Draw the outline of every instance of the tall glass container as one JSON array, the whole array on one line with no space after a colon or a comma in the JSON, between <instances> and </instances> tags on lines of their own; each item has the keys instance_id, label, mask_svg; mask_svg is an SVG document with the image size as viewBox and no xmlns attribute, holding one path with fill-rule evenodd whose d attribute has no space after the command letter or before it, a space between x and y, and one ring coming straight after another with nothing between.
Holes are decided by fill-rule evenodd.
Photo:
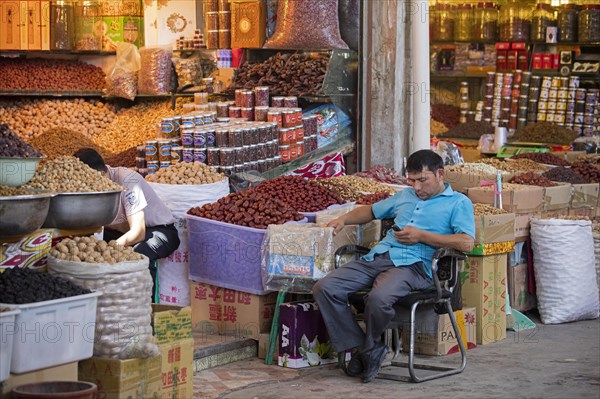
<instances>
[{"instance_id":1,"label":"tall glass container","mask_svg":"<svg viewBox=\"0 0 600 399\"><path fill-rule=\"evenodd\" d=\"M474 10L474 20L472 34L473 39L478 41L493 42L497 40L498 22L499 13L497 5L495 2L479 2Z\"/></svg>"},{"instance_id":2,"label":"tall glass container","mask_svg":"<svg viewBox=\"0 0 600 399\"><path fill-rule=\"evenodd\" d=\"M50 50L73 50L74 25L74 5L72 1L54 0L50 3Z\"/></svg>"},{"instance_id":3,"label":"tall glass container","mask_svg":"<svg viewBox=\"0 0 600 399\"><path fill-rule=\"evenodd\" d=\"M101 50L103 33L102 15L100 2L96 0L84 0L76 3L74 10L74 24L75 22L74 46L75 50L84 51L97 51Z\"/></svg>"},{"instance_id":4,"label":"tall glass container","mask_svg":"<svg viewBox=\"0 0 600 399\"><path fill-rule=\"evenodd\" d=\"M535 42L546 42L546 33L547 27L556 26L556 20L554 15L554 11L551 5L544 2L541 2L536 5L536 9L533 13L531 25L531 40Z\"/></svg>"},{"instance_id":5,"label":"tall glass container","mask_svg":"<svg viewBox=\"0 0 600 399\"><path fill-rule=\"evenodd\" d=\"M600 42L600 4L584 4L579 14L579 24L578 33L579 41L585 43L596 42Z\"/></svg>"},{"instance_id":6,"label":"tall glass container","mask_svg":"<svg viewBox=\"0 0 600 399\"><path fill-rule=\"evenodd\" d=\"M579 12L577 4L564 4L559 7L557 20L558 32L558 38L559 42L576 42L578 37L578 26Z\"/></svg>"},{"instance_id":7,"label":"tall glass container","mask_svg":"<svg viewBox=\"0 0 600 399\"><path fill-rule=\"evenodd\" d=\"M431 16L431 41L450 41L454 40L455 19L454 18L454 8L451 4L439 3L432 7Z\"/></svg>"},{"instance_id":8,"label":"tall glass container","mask_svg":"<svg viewBox=\"0 0 600 399\"><path fill-rule=\"evenodd\" d=\"M473 10L471 4L459 4L456 9L455 17L454 40L457 41L469 41L473 39L471 33L473 22Z\"/></svg>"},{"instance_id":9,"label":"tall glass container","mask_svg":"<svg viewBox=\"0 0 600 399\"><path fill-rule=\"evenodd\" d=\"M506 4L500 9L500 22L499 37L501 41L523 42L523 41L527 42L530 38L531 11L528 5L518 0L508 0Z\"/></svg>"}]
</instances>

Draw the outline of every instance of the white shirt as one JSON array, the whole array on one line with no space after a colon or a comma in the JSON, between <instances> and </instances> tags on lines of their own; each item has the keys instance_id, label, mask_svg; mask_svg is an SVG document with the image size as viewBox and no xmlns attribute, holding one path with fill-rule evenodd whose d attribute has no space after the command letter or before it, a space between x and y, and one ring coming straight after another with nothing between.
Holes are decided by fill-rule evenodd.
<instances>
[{"instance_id":1,"label":"white shirt","mask_svg":"<svg viewBox=\"0 0 600 399\"><path fill-rule=\"evenodd\" d=\"M117 215L109 227L122 231L123 224L127 224L127 217L144 210L145 226L150 227L175 223L172 214L168 207L163 203L155 192L139 173L127 168L119 167L114 168L107 165L108 173L108 177L113 181L127 188L121 195L119 210Z\"/></svg>"}]
</instances>

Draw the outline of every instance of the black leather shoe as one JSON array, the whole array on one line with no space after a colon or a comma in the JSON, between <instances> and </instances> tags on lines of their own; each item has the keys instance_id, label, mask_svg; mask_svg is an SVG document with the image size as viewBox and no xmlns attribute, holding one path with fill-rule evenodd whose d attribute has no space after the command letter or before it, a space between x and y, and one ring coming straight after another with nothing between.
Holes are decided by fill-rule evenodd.
<instances>
[{"instance_id":1,"label":"black leather shoe","mask_svg":"<svg viewBox=\"0 0 600 399\"><path fill-rule=\"evenodd\" d=\"M357 351L352 354L351 359L346 366L344 370L345 374L351 377L358 377L362 376L364 369L361 353Z\"/></svg>"},{"instance_id":2,"label":"black leather shoe","mask_svg":"<svg viewBox=\"0 0 600 399\"><path fill-rule=\"evenodd\" d=\"M368 352L363 355L363 363L365 366L365 371L362 377L363 383L368 383L372 381L380 370L382 364L386 357L388 350L388 348L386 344L382 342L377 342L373 348Z\"/></svg>"}]
</instances>

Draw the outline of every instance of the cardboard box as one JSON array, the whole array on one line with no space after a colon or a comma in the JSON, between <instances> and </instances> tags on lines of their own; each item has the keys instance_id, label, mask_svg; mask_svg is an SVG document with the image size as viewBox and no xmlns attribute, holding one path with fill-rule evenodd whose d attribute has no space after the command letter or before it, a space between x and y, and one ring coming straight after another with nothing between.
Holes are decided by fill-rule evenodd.
<instances>
[{"instance_id":1,"label":"cardboard box","mask_svg":"<svg viewBox=\"0 0 600 399\"><path fill-rule=\"evenodd\" d=\"M208 334L217 333L221 334L234 335L239 338L246 337L258 340L261 333L270 331L276 300L277 292L261 296L219 287L203 283L191 282L192 331Z\"/></svg>"},{"instance_id":2,"label":"cardboard box","mask_svg":"<svg viewBox=\"0 0 600 399\"><path fill-rule=\"evenodd\" d=\"M193 397L193 371L194 339L185 339L158 346L161 352L162 363L161 365L162 385L160 398L165 399L187 399Z\"/></svg>"},{"instance_id":3,"label":"cardboard box","mask_svg":"<svg viewBox=\"0 0 600 399\"><path fill-rule=\"evenodd\" d=\"M496 243L514 241L515 237L515 214L509 213L510 214L489 215L475 216L475 224L476 230L475 245L482 245L488 243Z\"/></svg>"},{"instance_id":4,"label":"cardboard box","mask_svg":"<svg viewBox=\"0 0 600 399\"><path fill-rule=\"evenodd\" d=\"M541 212L534 212L531 213L516 214L515 221L515 240L519 241L518 240L529 236L530 228L530 220L533 218L540 218L542 214Z\"/></svg>"},{"instance_id":5,"label":"cardboard box","mask_svg":"<svg viewBox=\"0 0 600 399\"><path fill-rule=\"evenodd\" d=\"M265 359L267 353L270 333L260 333L258 341L258 359ZM275 349L273 353L273 359L276 363L278 361L279 347L279 339L276 339Z\"/></svg>"},{"instance_id":6,"label":"cardboard box","mask_svg":"<svg viewBox=\"0 0 600 399\"><path fill-rule=\"evenodd\" d=\"M9 378L0 384L0 397L6 397L8 398L12 389L18 386L33 383L49 381L63 380L78 381L78 362L72 362L62 365L43 369L27 373L17 374L11 374Z\"/></svg>"},{"instance_id":7,"label":"cardboard box","mask_svg":"<svg viewBox=\"0 0 600 399\"><path fill-rule=\"evenodd\" d=\"M118 1L112 0L102 0L101 5L101 9L102 15L106 16L115 17L119 16L138 17L143 17L143 9L142 0L122 0Z\"/></svg>"},{"instance_id":8,"label":"cardboard box","mask_svg":"<svg viewBox=\"0 0 600 399\"><path fill-rule=\"evenodd\" d=\"M506 292L502 282L506 280L507 254L484 256L469 256L461 273L463 306L476 307L477 344L483 345L503 339L506 335L506 317L501 315L503 310L502 299L505 299Z\"/></svg>"},{"instance_id":9,"label":"cardboard box","mask_svg":"<svg viewBox=\"0 0 600 399\"><path fill-rule=\"evenodd\" d=\"M153 334L156 338L157 344L161 345L167 343L192 338L192 310L190 306L182 307L172 305L152 304L152 308L153 312L152 316Z\"/></svg>"},{"instance_id":10,"label":"cardboard box","mask_svg":"<svg viewBox=\"0 0 600 399\"><path fill-rule=\"evenodd\" d=\"M232 48L262 48L266 38L266 2L259 0L234 0L231 4L231 44Z\"/></svg>"},{"instance_id":11,"label":"cardboard box","mask_svg":"<svg viewBox=\"0 0 600 399\"><path fill-rule=\"evenodd\" d=\"M459 168L457 171L452 171L446 170L445 175L445 181L449 183L454 191L466 193L468 188L479 187L481 181L496 181L496 174L477 173L475 174L466 172ZM502 174L502 182L508 182L513 176L513 174Z\"/></svg>"},{"instance_id":12,"label":"cardboard box","mask_svg":"<svg viewBox=\"0 0 600 399\"><path fill-rule=\"evenodd\" d=\"M20 26L21 22L20 17L20 1L2 1L0 4L0 50L19 50L21 46Z\"/></svg>"},{"instance_id":13,"label":"cardboard box","mask_svg":"<svg viewBox=\"0 0 600 399\"><path fill-rule=\"evenodd\" d=\"M523 189L515 190L507 189L502 191L502 201L503 209L508 212L521 213L541 212L543 210L544 194L544 188L536 186L523 186ZM472 202L476 202L493 205L494 203L494 191L488 188L475 187L469 188L467 193Z\"/></svg>"},{"instance_id":14,"label":"cardboard box","mask_svg":"<svg viewBox=\"0 0 600 399\"><path fill-rule=\"evenodd\" d=\"M563 208L565 209L561 209L550 211L545 211L541 213L541 218L556 218L558 219L563 218L569 215L569 208Z\"/></svg>"},{"instance_id":15,"label":"cardboard box","mask_svg":"<svg viewBox=\"0 0 600 399\"><path fill-rule=\"evenodd\" d=\"M94 383L98 386L98 397L110 399L149 398L160 397L162 384L161 377L161 354L157 356L145 359L132 359L124 360L94 357L79 362L78 373L78 379L82 381L86 381Z\"/></svg>"},{"instance_id":16,"label":"cardboard box","mask_svg":"<svg viewBox=\"0 0 600 399\"><path fill-rule=\"evenodd\" d=\"M530 310L536 307L536 296L529 293L529 280L533 277L528 275L528 265L524 263L513 266L509 265L507 274L508 280L508 289L510 304L511 308L522 312Z\"/></svg>"},{"instance_id":17,"label":"cardboard box","mask_svg":"<svg viewBox=\"0 0 600 399\"><path fill-rule=\"evenodd\" d=\"M598 206L599 192L600 188L600 184L596 183L589 184L573 184L573 190L570 208L576 209L579 208L594 208Z\"/></svg>"},{"instance_id":18,"label":"cardboard box","mask_svg":"<svg viewBox=\"0 0 600 399\"><path fill-rule=\"evenodd\" d=\"M144 47L144 21L143 17L129 17L119 16L117 17L103 17L104 30L105 34L103 38L102 50L107 51L116 51L117 43L120 42L125 42L134 44L139 48Z\"/></svg>"},{"instance_id":19,"label":"cardboard box","mask_svg":"<svg viewBox=\"0 0 600 399\"><path fill-rule=\"evenodd\" d=\"M561 210L569 207L571 202L572 189L571 184L563 183L553 187L544 187L544 200L543 211L548 211Z\"/></svg>"},{"instance_id":20,"label":"cardboard box","mask_svg":"<svg viewBox=\"0 0 600 399\"><path fill-rule=\"evenodd\" d=\"M280 305L279 328L279 347L278 366L293 368L300 368L337 362L337 355L332 348L324 321L315 302L299 302L284 303Z\"/></svg>"},{"instance_id":21,"label":"cardboard box","mask_svg":"<svg viewBox=\"0 0 600 399\"><path fill-rule=\"evenodd\" d=\"M434 334L421 332L418 325L416 327L414 343L414 352L418 354L440 356L460 352L458 342L448 314L436 315L438 320ZM476 347L476 308L470 307L454 312L459 331L460 331L464 347L468 350ZM409 335L408 330L404 330L402 336L402 344L404 353L409 350ZM433 312L433 308L428 310Z\"/></svg>"},{"instance_id":22,"label":"cardboard box","mask_svg":"<svg viewBox=\"0 0 600 399\"><path fill-rule=\"evenodd\" d=\"M596 214L596 208L579 208L575 209L569 209L568 211L568 215L570 216L585 217L591 218L595 216Z\"/></svg>"}]
</instances>

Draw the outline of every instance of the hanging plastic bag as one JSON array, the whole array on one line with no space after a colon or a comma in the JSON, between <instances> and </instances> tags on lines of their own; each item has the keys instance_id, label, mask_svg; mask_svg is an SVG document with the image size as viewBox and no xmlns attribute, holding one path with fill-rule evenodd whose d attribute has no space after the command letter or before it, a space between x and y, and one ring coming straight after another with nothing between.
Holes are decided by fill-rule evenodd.
<instances>
[{"instance_id":1,"label":"hanging plastic bag","mask_svg":"<svg viewBox=\"0 0 600 399\"><path fill-rule=\"evenodd\" d=\"M435 152L442 157L445 166L453 165L458 164L464 163L464 160L458 146L452 143L445 141L437 141L434 143L432 143L431 148Z\"/></svg>"},{"instance_id":2,"label":"hanging plastic bag","mask_svg":"<svg viewBox=\"0 0 600 399\"><path fill-rule=\"evenodd\" d=\"M338 0L280 0L278 5L276 29L274 35L265 43L264 48L303 49L348 49L347 45L341 38L338 15Z\"/></svg>"},{"instance_id":3,"label":"hanging plastic bag","mask_svg":"<svg viewBox=\"0 0 600 399\"><path fill-rule=\"evenodd\" d=\"M106 78L106 85L105 94L108 96L122 97L130 100L134 100L137 94L138 75L141 65L139 52L136 46L132 44L124 42L117 43L116 57L116 61L113 68Z\"/></svg>"},{"instance_id":4,"label":"hanging plastic bag","mask_svg":"<svg viewBox=\"0 0 600 399\"><path fill-rule=\"evenodd\" d=\"M141 67L139 74L138 89L140 94L156 95L163 94L168 94L172 84L172 50L168 47L149 47L140 50Z\"/></svg>"}]
</instances>

